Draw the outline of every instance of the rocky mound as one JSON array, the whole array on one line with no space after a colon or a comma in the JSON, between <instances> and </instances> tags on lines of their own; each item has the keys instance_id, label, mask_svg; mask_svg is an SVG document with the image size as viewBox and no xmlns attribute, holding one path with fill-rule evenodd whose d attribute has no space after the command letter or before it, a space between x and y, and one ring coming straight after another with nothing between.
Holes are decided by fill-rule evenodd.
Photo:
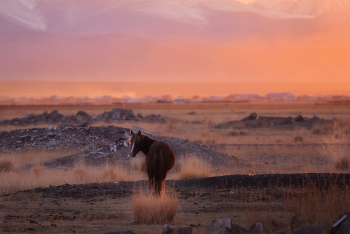
<instances>
[{"instance_id":1,"label":"rocky mound","mask_svg":"<svg viewBox=\"0 0 350 234\"><path fill-rule=\"evenodd\" d=\"M47 124L70 125L77 125L81 127L86 126L91 123L104 122L109 123L113 122L128 121L156 122L166 122L166 118L159 115L151 115L143 116L140 114L135 115L132 110L124 109L114 109L111 111L105 112L99 115L95 116L91 116L83 111L78 111L76 115L65 116L61 114L56 110L55 110L50 113L46 111L42 114L37 115L33 114L27 116L23 118L15 118L11 120L5 120L0 123L2 125L28 125Z\"/></svg>"},{"instance_id":2,"label":"rocky mound","mask_svg":"<svg viewBox=\"0 0 350 234\"><path fill-rule=\"evenodd\" d=\"M219 124L214 127L219 128L242 128L240 127L249 128L257 128L280 127L284 127L288 128L303 127L310 128L316 124L328 124L332 123L337 119L327 120L318 118L320 117L314 116L311 118L303 117L299 115L294 118L290 117L280 117L260 116L258 117L257 113L251 113L250 115L238 121L231 121Z\"/></svg>"},{"instance_id":3,"label":"rocky mound","mask_svg":"<svg viewBox=\"0 0 350 234\"><path fill-rule=\"evenodd\" d=\"M79 151L79 153L43 163L46 167L61 168L72 167L78 161L83 161L89 165L100 165L107 162L112 163L127 161L130 149L127 141L130 130L123 128L111 126L105 127L85 127L63 126L56 127L38 128L17 130L0 132L0 147L1 151L5 152L12 149L17 150L27 147L40 150L60 150L64 151L73 150ZM145 132L148 135L159 140L166 142L173 148L178 158L188 155L194 154L215 165L224 164L228 156L187 140L177 138L162 136Z\"/></svg>"}]
</instances>

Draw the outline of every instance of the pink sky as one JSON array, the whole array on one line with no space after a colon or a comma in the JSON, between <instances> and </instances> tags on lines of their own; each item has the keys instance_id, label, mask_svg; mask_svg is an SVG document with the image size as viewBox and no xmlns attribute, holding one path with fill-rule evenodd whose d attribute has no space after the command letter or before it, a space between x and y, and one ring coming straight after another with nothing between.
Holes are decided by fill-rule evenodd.
<instances>
[{"instance_id":1,"label":"pink sky","mask_svg":"<svg viewBox=\"0 0 350 234\"><path fill-rule=\"evenodd\" d=\"M322 14L313 18L278 18L268 17L254 12L226 11L225 7L219 9L209 5L192 7L167 1L149 2L144 5L135 5L138 1L119 8L103 8L104 4L110 4L110 0L92 1L75 1L82 6L89 6L80 11L73 11L69 1L62 2L62 9L69 9L62 12L57 11L51 18L52 5L52 1L44 1L39 11L20 5L18 9L4 9L0 5L0 80L43 81L110 82L214 82L239 83L248 82L250 87L256 83L301 83L350 82L350 12L334 12ZM302 86L299 93L295 88L291 92L298 93L315 94L314 87L306 88ZM247 89L233 90L232 93L243 93L253 89ZM76 13L75 18L64 18L68 10L71 15ZM255 92L262 94L270 91L265 88ZM328 88L334 92L339 92L338 86ZM54 87L48 86L47 89L54 94ZM232 7L240 7L243 5L235 3ZM32 18L27 21L24 27L23 19ZM324 90L326 86L314 86ZM281 91L288 91L280 85ZM193 94L201 91L194 89ZM278 89L270 88L274 93ZM222 5L227 1L220 1ZM21 11L25 11L21 18ZM16 19L22 20L19 24Z\"/></svg>"}]
</instances>

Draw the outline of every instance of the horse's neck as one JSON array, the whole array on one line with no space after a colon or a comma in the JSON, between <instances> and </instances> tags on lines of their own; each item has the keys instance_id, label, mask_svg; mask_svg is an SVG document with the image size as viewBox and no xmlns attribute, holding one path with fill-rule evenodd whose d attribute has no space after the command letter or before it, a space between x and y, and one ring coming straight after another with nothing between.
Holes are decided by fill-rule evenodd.
<instances>
[{"instance_id":1,"label":"horse's neck","mask_svg":"<svg viewBox=\"0 0 350 234\"><path fill-rule=\"evenodd\" d=\"M146 156L147 156L147 155L149 151L150 146L155 142L156 142L156 140L151 138L147 136L144 136L143 139L141 150Z\"/></svg>"}]
</instances>

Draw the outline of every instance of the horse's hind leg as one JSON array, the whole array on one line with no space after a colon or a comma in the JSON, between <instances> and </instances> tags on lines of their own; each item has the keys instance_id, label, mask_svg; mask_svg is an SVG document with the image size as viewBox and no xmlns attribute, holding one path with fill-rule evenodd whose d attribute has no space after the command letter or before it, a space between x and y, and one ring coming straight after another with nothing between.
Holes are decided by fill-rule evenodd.
<instances>
[{"instance_id":1,"label":"horse's hind leg","mask_svg":"<svg viewBox=\"0 0 350 234\"><path fill-rule=\"evenodd\" d=\"M149 178L149 194L151 195L153 191L153 178Z\"/></svg>"},{"instance_id":2,"label":"horse's hind leg","mask_svg":"<svg viewBox=\"0 0 350 234\"><path fill-rule=\"evenodd\" d=\"M149 182L149 194L151 195L153 191L154 178L154 174L152 172L151 168L148 167L147 174L148 172Z\"/></svg>"},{"instance_id":3,"label":"horse's hind leg","mask_svg":"<svg viewBox=\"0 0 350 234\"><path fill-rule=\"evenodd\" d=\"M160 195L162 198L165 194L165 182L163 179L160 185Z\"/></svg>"}]
</instances>

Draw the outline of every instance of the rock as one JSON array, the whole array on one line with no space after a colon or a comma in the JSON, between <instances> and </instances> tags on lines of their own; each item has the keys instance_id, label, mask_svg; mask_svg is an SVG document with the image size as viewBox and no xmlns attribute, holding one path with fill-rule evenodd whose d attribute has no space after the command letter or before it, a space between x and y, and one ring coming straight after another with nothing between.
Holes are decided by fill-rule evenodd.
<instances>
[{"instance_id":1,"label":"rock","mask_svg":"<svg viewBox=\"0 0 350 234\"><path fill-rule=\"evenodd\" d=\"M86 121L84 121L80 123L74 126L78 127L84 127L88 126L88 122Z\"/></svg>"},{"instance_id":2,"label":"rock","mask_svg":"<svg viewBox=\"0 0 350 234\"><path fill-rule=\"evenodd\" d=\"M305 220L303 216L294 215L291 220L290 226L291 230L293 230L299 227L304 226L308 224L306 220Z\"/></svg>"},{"instance_id":3,"label":"rock","mask_svg":"<svg viewBox=\"0 0 350 234\"><path fill-rule=\"evenodd\" d=\"M91 116L85 112L83 111L78 111L76 115L75 116L77 120L81 122L88 121L90 120Z\"/></svg>"},{"instance_id":4,"label":"rock","mask_svg":"<svg viewBox=\"0 0 350 234\"><path fill-rule=\"evenodd\" d=\"M248 116L242 119L241 121L256 120L257 118L257 113L254 112L252 113Z\"/></svg>"},{"instance_id":5,"label":"rock","mask_svg":"<svg viewBox=\"0 0 350 234\"><path fill-rule=\"evenodd\" d=\"M288 118L282 117L273 117L259 116L259 120L262 121L266 122L271 126L281 125L292 124L292 117L286 117Z\"/></svg>"},{"instance_id":6,"label":"rock","mask_svg":"<svg viewBox=\"0 0 350 234\"><path fill-rule=\"evenodd\" d=\"M303 122L304 120L304 118L300 115L299 115L295 117L294 120L296 122Z\"/></svg>"},{"instance_id":7,"label":"rock","mask_svg":"<svg viewBox=\"0 0 350 234\"><path fill-rule=\"evenodd\" d=\"M59 111L55 110L53 111L48 115L47 119L49 123L54 123L59 122L57 121L63 118L63 117L64 116L59 113L57 112Z\"/></svg>"},{"instance_id":8,"label":"rock","mask_svg":"<svg viewBox=\"0 0 350 234\"><path fill-rule=\"evenodd\" d=\"M325 234L322 230L316 227L312 226L304 226L306 227L301 227L296 229L291 233L293 234Z\"/></svg>"},{"instance_id":9,"label":"rock","mask_svg":"<svg viewBox=\"0 0 350 234\"><path fill-rule=\"evenodd\" d=\"M277 220L273 219L271 219L268 223L267 227L270 231L275 232L278 230L287 228L287 225L286 225L282 223Z\"/></svg>"},{"instance_id":10,"label":"rock","mask_svg":"<svg viewBox=\"0 0 350 234\"><path fill-rule=\"evenodd\" d=\"M105 234L137 234L131 231L115 231L117 232L112 232L102 233Z\"/></svg>"},{"instance_id":11,"label":"rock","mask_svg":"<svg viewBox=\"0 0 350 234\"><path fill-rule=\"evenodd\" d=\"M221 231L231 231L232 229L232 218L219 218L212 220L212 224L206 229L205 233L210 234L216 234L220 232Z\"/></svg>"},{"instance_id":12,"label":"rock","mask_svg":"<svg viewBox=\"0 0 350 234\"><path fill-rule=\"evenodd\" d=\"M341 215L340 219L335 222L332 226L331 230L331 234L349 234L350 226L350 214L348 213L344 213L346 214Z\"/></svg>"},{"instance_id":13,"label":"rock","mask_svg":"<svg viewBox=\"0 0 350 234\"><path fill-rule=\"evenodd\" d=\"M165 224L162 230L162 234L192 234L193 228L194 227L188 226L173 226L166 224Z\"/></svg>"},{"instance_id":14,"label":"rock","mask_svg":"<svg viewBox=\"0 0 350 234\"><path fill-rule=\"evenodd\" d=\"M248 231L248 229L238 224L233 224L232 226L231 233L234 234L246 234Z\"/></svg>"},{"instance_id":15,"label":"rock","mask_svg":"<svg viewBox=\"0 0 350 234\"><path fill-rule=\"evenodd\" d=\"M247 233L252 234L268 233L264 230L264 226L263 223L259 222L257 222L252 225L251 226L248 231Z\"/></svg>"}]
</instances>

